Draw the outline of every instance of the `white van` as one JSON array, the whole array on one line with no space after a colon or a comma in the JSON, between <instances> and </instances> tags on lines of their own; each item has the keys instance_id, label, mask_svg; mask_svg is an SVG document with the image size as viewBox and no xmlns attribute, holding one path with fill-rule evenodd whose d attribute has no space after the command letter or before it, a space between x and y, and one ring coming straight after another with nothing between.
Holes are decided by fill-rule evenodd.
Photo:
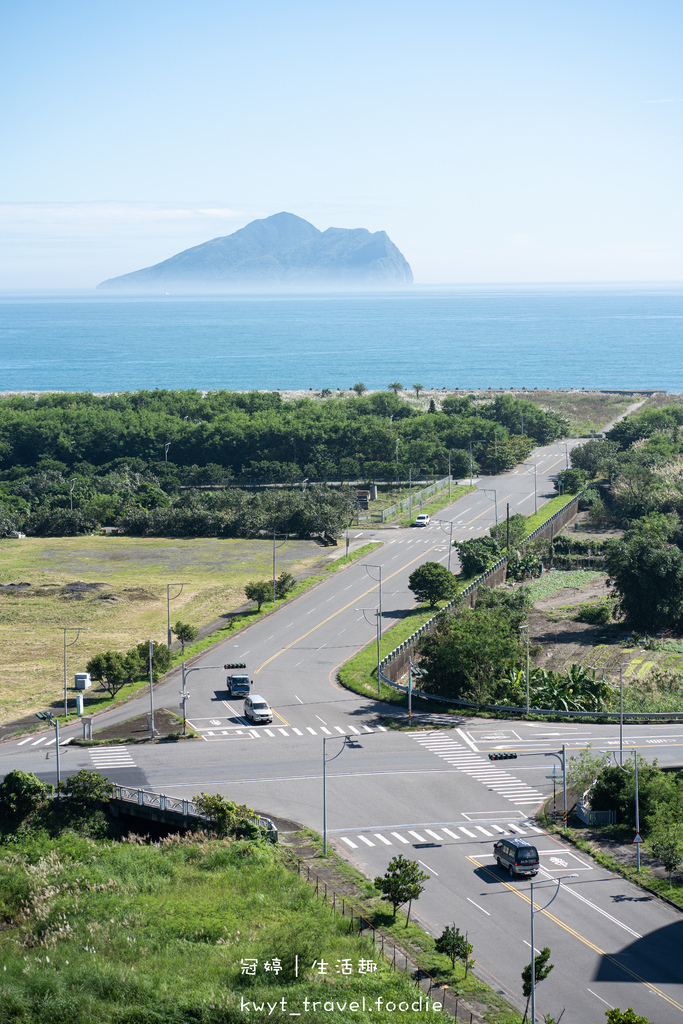
<instances>
[{"instance_id":1,"label":"white van","mask_svg":"<svg viewBox=\"0 0 683 1024\"><path fill-rule=\"evenodd\" d=\"M245 699L244 704L244 716L248 719L255 723L270 723L273 719L272 711L269 705L260 695L252 694Z\"/></svg>"},{"instance_id":2,"label":"white van","mask_svg":"<svg viewBox=\"0 0 683 1024\"><path fill-rule=\"evenodd\" d=\"M422 513L417 516L414 522L414 525L420 527L429 525L430 519L430 515Z\"/></svg>"}]
</instances>

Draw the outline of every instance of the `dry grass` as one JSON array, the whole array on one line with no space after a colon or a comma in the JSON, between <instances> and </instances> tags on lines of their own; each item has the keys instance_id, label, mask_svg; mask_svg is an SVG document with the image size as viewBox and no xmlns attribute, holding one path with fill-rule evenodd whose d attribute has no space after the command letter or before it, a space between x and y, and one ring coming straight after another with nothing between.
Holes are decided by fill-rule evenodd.
<instances>
[{"instance_id":1,"label":"dry grass","mask_svg":"<svg viewBox=\"0 0 683 1024\"><path fill-rule=\"evenodd\" d=\"M572 425L572 433L578 436L589 434L593 430L600 433L605 425L626 411L629 405L642 400L642 396L615 395L592 391L586 392L570 391L564 392L539 390L530 392L516 392L516 396L528 400L567 417Z\"/></svg>"},{"instance_id":2,"label":"dry grass","mask_svg":"<svg viewBox=\"0 0 683 1024\"><path fill-rule=\"evenodd\" d=\"M95 537L0 540L0 584L27 582L32 585L16 593L0 592L0 719L3 723L52 705L63 693L63 628L79 627L85 631L68 651L68 681L72 686L74 671L83 670L91 655L105 649L125 650L148 637L165 643L167 614L166 584L185 583L182 594L170 603L171 623L181 619L200 627L244 603L243 585L252 578L268 578L272 572L272 542L265 540L174 540ZM277 550L277 570L295 573L321 559L325 550L309 541L289 541ZM103 584L80 593L65 592L62 587L75 581ZM67 643L76 636L74 632L67 634ZM179 589L171 587L171 597Z\"/></svg>"}]
</instances>

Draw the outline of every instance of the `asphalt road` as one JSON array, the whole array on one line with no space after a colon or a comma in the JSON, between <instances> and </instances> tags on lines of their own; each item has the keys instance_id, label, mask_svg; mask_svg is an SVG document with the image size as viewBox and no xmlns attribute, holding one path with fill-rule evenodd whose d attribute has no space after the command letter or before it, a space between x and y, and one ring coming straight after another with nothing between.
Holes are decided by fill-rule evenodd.
<instances>
[{"instance_id":1,"label":"asphalt road","mask_svg":"<svg viewBox=\"0 0 683 1024\"><path fill-rule=\"evenodd\" d=\"M115 781L180 796L212 791L322 832L322 757L327 757L328 841L370 876L384 872L390 858L399 852L421 861L431 877L414 911L432 935L454 921L473 943L478 972L516 1004L522 1006L520 971L530 960L529 883L499 873L491 851L496 835L523 834L537 843L542 861L534 902L541 907L555 890L554 878L572 873L549 910L535 916L536 946L550 945L555 969L538 990L538 1014L565 1010L565 1024L603 1022L605 1008L630 1006L658 1024L680 1021L683 1010L682 974L677 950L683 916L536 829L529 819L551 790L552 757L543 756L566 743L570 754L590 743L605 750L619 748L619 727L464 721L459 729L397 733L382 727L383 704L348 693L334 681L338 667L374 636L381 575L382 620L384 629L415 603L406 583L412 570L426 559L447 563L449 541L482 534L506 506L529 515L534 506L534 472L521 467L512 473L478 481L479 490L439 513L429 527L375 532L383 544L364 564L356 562L194 662L186 680L190 697L188 716L202 738L194 743L115 748L62 748L62 775L82 767L99 769ZM245 660L256 690L270 702L276 715L271 726L250 726L241 716L243 702L227 698L223 663ZM16 766L55 781L53 732L0 744L0 775ZM682 763L683 726L626 726L623 746L671 763ZM534 453L538 505L553 494L549 478L565 465L565 446L551 446ZM178 673L155 689L155 705L178 708L180 677ZM109 725L148 709L147 697L103 715L97 725ZM518 760L490 763L489 750L517 750ZM357 546L374 536L365 531L352 542ZM62 730L64 742L80 728Z\"/></svg>"}]
</instances>

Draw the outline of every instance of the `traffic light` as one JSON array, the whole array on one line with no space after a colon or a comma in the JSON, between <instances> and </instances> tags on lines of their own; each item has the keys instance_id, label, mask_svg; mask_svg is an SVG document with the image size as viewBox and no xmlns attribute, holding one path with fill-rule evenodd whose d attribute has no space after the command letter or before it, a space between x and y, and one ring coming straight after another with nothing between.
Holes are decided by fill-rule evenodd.
<instances>
[{"instance_id":1,"label":"traffic light","mask_svg":"<svg viewBox=\"0 0 683 1024\"><path fill-rule=\"evenodd\" d=\"M246 668L246 663L231 663L223 665L225 670L232 669L239 669Z\"/></svg>"},{"instance_id":2,"label":"traffic light","mask_svg":"<svg viewBox=\"0 0 683 1024\"><path fill-rule=\"evenodd\" d=\"M503 752L497 752L488 754L489 759L493 761L497 760L512 759L516 759L518 755L514 752L507 751Z\"/></svg>"}]
</instances>

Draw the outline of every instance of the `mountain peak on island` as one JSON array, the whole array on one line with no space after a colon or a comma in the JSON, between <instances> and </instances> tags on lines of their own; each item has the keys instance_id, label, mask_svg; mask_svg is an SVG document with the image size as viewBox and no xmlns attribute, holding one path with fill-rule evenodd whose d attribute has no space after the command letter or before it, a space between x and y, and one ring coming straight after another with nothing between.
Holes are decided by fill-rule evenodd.
<instances>
[{"instance_id":1,"label":"mountain peak on island","mask_svg":"<svg viewBox=\"0 0 683 1024\"><path fill-rule=\"evenodd\" d=\"M304 219L288 212L283 212L254 221L230 235L216 238L186 250L156 265L104 281L98 289L152 293L165 292L194 292L213 293L243 289L268 290L312 288L389 288L410 285L414 279L409 264L384 231L372 233L365 229L329 228L323 232Z\"/></svg>"}]
</instances>

